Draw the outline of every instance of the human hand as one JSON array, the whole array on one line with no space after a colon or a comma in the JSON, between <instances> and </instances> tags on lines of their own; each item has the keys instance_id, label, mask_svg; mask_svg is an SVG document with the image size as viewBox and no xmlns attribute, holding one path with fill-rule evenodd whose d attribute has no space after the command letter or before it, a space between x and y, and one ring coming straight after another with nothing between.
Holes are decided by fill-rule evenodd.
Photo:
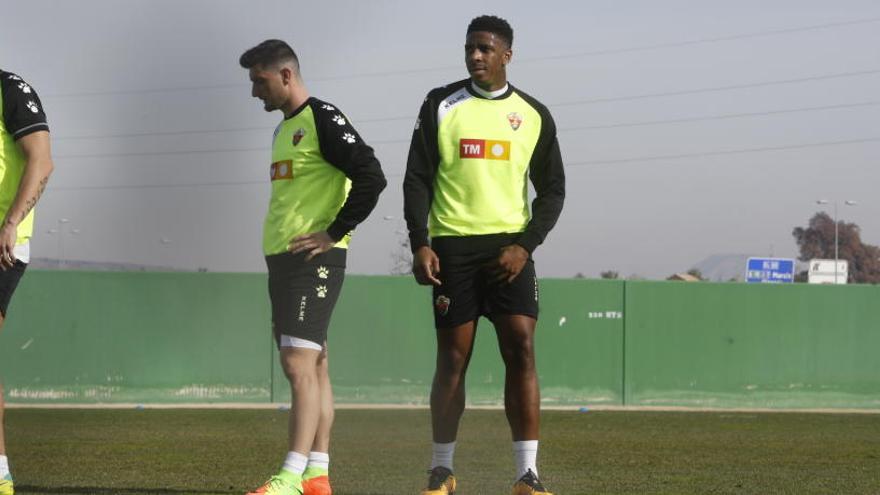
<instances>
[{"instance_id":1,"label":"human hand","mask_svg":"<svg viewBox=\"0 0 880 495\"><path fill-rule=\"evenodd\" d=\"M329 235L326 231L321 231L308 234L301 235L292 239L288 246L288 251L294 254L306 251L309 252L304 260L308 261L317 255L328 251L337 243Z\"/></svg>"},{"instance_id":2,"label":"human hand","mask_svg":"<svg viewBox=\"0 0 880 495\"><path fill-rule=\"evenodd\" d=\"M495 261L489 268L490 273L494 282L499 283L505 282L510 283L518 276L524 267L529 257L528 250L517 244L512 244L502 248L498 257Z\"/></svg>"},{"instance_id":3,"label":"human hand","mask_svg":"<svg viewBox=\"0 0 880 495\"><path fill-rule=\"evenodd\" d=\"M439 259L434 251L429 246L422 246L416 250L413 256L413 264L412 271L417 282L421 285L442 285L441 281L437 277L440 271Z\"/></svg>"},{"instance_id":4,"label":"human hand","mask_svg":"<svg viewBox=\"0 0 880 495\"><path fill-rule=\"evenodd\" d=\"M5 270L12 268L15 262L14 249L17 239L17 226L11 222L5 221L0 228L0 269Z\"/></svg>"}]
</instances>

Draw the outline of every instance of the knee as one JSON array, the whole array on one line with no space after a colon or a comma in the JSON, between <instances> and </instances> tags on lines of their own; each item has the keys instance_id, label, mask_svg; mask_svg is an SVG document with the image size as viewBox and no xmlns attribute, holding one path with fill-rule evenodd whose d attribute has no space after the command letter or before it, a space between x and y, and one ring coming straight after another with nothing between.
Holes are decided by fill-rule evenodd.
<instances>
[{"instance_id":1,"label":"knee","mask_svg":"<svg viewBox=\"0 0 880 495\"><path fill-rule=\"evenodd\" d=\"M298 390L317 386L317 378L315 373L295 371L297 372L287 373L286 375L293 389Z\"/></svg>"},{"instance_id":2,"label":"knee","mask_svg":"<svg viewBox=\"0 0 880 495\"><path fill-rule=\"evenodd\" d=\"M282 367L285 375L293 388L299 388L317 383L317 368L313 365L309 366L302 363L291 362L288 360L283 363Z\"/></svg>"},{"instance_id":3,"label":"knee","mask_svg":"<svg viewBox=\"0 0 880 495\"><path fill-rule=\"evenodd\" d=\"M529 338L518 338L504 343L501 347L501 353L506 366L509 368L526 371L535 369L535 360L533 339Z\"/></svg>"},{"instance_id":4,"label":"knee","mask_svg":"<svg viewBox=\"0 0 880 495\"><path fill-rule=\"evenodd\" d=\"M469 357L467 352L456 349L447 349L439 351L438 356L437 369L447 376L458 377L462 375L466 372Z\"/></svg>"},{"instance_id":5,"label":"knee","mask_svg":"<svg viewBox=\"0 0 880 495\"><path fill-rule=\"evenodd\" d=\"M325 377L329 376L329 365L328 358L326 350L320 354L316 364L316 372L319 377Z\"/></svg>"}]
</instances>

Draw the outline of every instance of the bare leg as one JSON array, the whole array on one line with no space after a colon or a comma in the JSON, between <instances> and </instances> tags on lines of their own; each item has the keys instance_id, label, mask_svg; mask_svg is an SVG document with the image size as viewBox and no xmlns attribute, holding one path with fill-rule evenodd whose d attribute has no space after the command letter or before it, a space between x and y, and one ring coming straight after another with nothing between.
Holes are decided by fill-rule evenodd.
<instances>
[{"instance_id":1,"label":"bare leg","mask_svg":"<svg viewBox=\"0 0 880 495\"><path fill-rule=\"evenodd\" d=\"M320 412L317 430L311 451L328 453L330 440L331 430L334 419L334 404L331 383L330 383L327 347L325 342L324 350L319 356L317 364L317 377L319 389L320 403Z\"/></svg>"},{"instance_id":2,"label":"bare leg","mask_svg":"<svg viewBox=\"0 0 880 495\"><path fill-rule=\"evenodd\" d=\"M4 430L4 410L5 406L4 397L4 390L3 388L2 377L0 377L0 455L6 455L5 441ZM5 320L3 316L0 316L0 329L2 329L3 324Z\"/></svg>"},{"instance_id":3,"label":"bare leg","mask_svg":"<svg viewBox=\"0 0 880 495\"><path fill-rule=\"evenodd\" d=\"M476 329L476 320L451 328L437 330L437 351L436 366L431 395L431 403L433 438L435 443L447 443L455 441L459 424L465 405L465 375L472 354Z\"/></svg>"},{"instance_id":4,"label":"bare leg","mask_svg":"<svg viewBox=\"0 0 880 495\"><path fill-rule=\"evenodd\" d=\"M500 349L506 368L505 393L505 410L514 441L539 440L540 395L536 371L534 349L534 337L536 322L534 318L522 315L496 316L494 321Z\"/></svg>"},{"instance_id":5,"label":"bare leg","mask_svg":"<svg viewBox=\"0 0 880 495\"><path fill-rule=\"evenodd\" d=\"M289 450L308 456L316 436L320 415L320 391L318 382L317 365L321 352L317 350L293 347L286 347L281 349L281 364L291 386L291 407L289 419Z\"/></svg>"},{"instance_id":6,"label":"bare leg","mask_svg":"<svg viewBox=\"0 0 880 495\"><path fill-rule=\"evenodd\" d=\"M3 396L4 392L2 381L0 381L0 455L6 455L5 443L4 428L4 410L5 404Z\"/></svg>"}]
</instances>

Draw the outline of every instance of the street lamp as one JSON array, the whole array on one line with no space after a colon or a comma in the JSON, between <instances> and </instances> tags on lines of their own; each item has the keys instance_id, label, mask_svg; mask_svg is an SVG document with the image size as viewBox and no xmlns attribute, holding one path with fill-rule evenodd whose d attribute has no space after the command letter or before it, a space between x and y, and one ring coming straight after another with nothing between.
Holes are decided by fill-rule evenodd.
<instances>
[{"instance_id":1,"label":"street lamp","mask_svg":"<svg viewBox=\"0 0 880 495\"><path fill-rule=\"evenodd\" d=\"M835 238L834 242L835 258L835 274L834 285L838 284L838 270L839 248L839 243L838 239L839 235L838 214L838 200L833 200L834 208L834 216ZM855 200L845 200L843 205L850 206L854 206L858 204ZM830 201L825 199L820 199L815 202L820 205L826 205L830 203Z\"/></svg>"}]
</instances>

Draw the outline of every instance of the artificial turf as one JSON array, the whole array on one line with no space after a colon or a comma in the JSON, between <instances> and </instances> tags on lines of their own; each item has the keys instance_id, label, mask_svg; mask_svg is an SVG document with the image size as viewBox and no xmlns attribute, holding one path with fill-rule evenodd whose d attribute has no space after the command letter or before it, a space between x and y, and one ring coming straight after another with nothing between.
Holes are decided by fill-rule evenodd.
<instances>
[{"instance_id":1,"label":"artificial turf","mask_svg":"<svg viewBox=\"0 0 880 495\"><path fill-rule=\"evenodd\" d=\"M540 475L548 488L558 495L597 494L880 494L880 414L677 412L605 412L545 411L542 416L542 437L539 458ZM18 493L65 494L240 494L256 487L278 468L286 451L287 412L272 410L175 410L7 409L7 446ZM338 410L331 452L331 477L336 495L418 494L424 486L430 455L429 413L425 410ZM504 412L492 410L467 411L462 421L455 461L460 494L508 494L513 480L511 448Z\"/></svg>"}]
</instances>

